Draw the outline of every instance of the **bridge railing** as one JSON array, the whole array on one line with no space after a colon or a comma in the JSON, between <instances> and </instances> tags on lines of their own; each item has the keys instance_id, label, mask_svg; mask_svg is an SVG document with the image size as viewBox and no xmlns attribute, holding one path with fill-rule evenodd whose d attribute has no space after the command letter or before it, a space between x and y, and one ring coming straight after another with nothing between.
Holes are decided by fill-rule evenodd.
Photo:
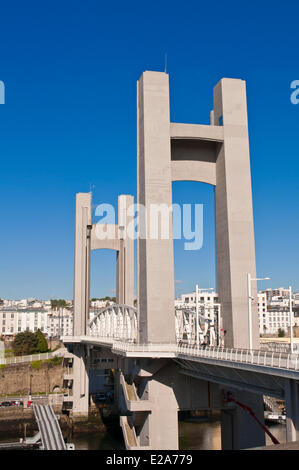
<instances>
[{"instance_id":1,"label":"bridge railing","mask_svg":"<svg viewBox=\"0 0 299 470\"><path fill-rule=\"evenodd\" d=\"M28 362L50 359L56 356L52 353L40 353L38 354L29 355L23 356L17 356L6 358L0 358L0 364L3 365L14 364Z\"/></svg>"},{"instance_id":2,"label":"bridge railing","mask_svg":"<svg viewBox=\"0 0 299 470\"><path fill-rule=\"evenodd\" d=\"M118 350L129 352L168 352L177 353L177 345L172 343L171 344L165 343L147 343L143 344L141 343L127 342L115 341L113 345L113 349Z\"/></svg>"},{"instance_id":3,"label":"bridge railing","mask_svg":"<svg viewBox=\"0 0 299 470\"><path fill-rule=\"evenodd\" d=\"M179 345L177 348L178 354L189 355L189 356L200 357L234 362L254 364L256 365L268 367L288 369L297 371L299 368L298 354L289 354L281 352L258 350L239 349L233 348L211 347L201 347L199 348L193 345L189 345Z\"/></svg>"}]
</instances>

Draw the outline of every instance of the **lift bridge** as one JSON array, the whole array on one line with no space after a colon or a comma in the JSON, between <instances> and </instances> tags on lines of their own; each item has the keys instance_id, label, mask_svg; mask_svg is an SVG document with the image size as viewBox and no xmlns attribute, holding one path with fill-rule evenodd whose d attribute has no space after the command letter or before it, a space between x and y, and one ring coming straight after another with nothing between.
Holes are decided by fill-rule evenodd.
<instances>
[{"instance_id":1,"label":"lift bridge","mask_svg":"<svg viewBox=\"0 0 299 470\"><path fill-rule=\"evenodd\" d=\"M64 399L74 419L84 419L89 413L89 370L96 358L112 358L115 375L115 397L127 449L178 449L178 410L221 410L221 449L241 449L265 446L264 409L263 396L285 399L287 441L299 440L298 355L260 349L257 297L256 271L247 112L246 84L243 80L223 78L214 86L210 125L174 123L170 121L169 100L169 78L166 73L145 71L137 83L137 303L134 307L134 238L129 235L134 222L135 208L133 195L119 195L116 223L95 224L92 219L92 193L76 194L74 285L74 335L62 339L71 353L72 367L64 379L71 392ZM174 264L172 220L172 186L173 181L194 181L215 187L217 292L221 308L210 312L174 307ZM100 249L114 250L116 254L116 304L97 311L90 319L90 252ZM152 206L168 209L160 215L161 224L152 219ZM150 237L153 222L158 229L158 236ZM161 235L162 225L168 229L168 237ZM248 277L252 282L249 296Z\"/></svg>"}]
</instances>

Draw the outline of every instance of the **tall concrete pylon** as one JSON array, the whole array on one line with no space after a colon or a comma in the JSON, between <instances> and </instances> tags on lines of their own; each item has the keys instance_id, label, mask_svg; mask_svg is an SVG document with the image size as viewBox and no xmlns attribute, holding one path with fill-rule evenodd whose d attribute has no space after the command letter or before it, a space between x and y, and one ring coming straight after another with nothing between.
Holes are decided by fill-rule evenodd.
<instances>
[{"instance_id":1,"label":"tall concrete pylon","mask_svg":"<svg viewBox=\"0 0 299 470\"><path fill-rule=\"evenodd\" d=\"M246 96L246 85L244 80L224 78L214 87L214 108L212 112L210 125L170 123L169 96L169 79L167 73L145 71L137 83L137 203L145 205L145 217L143 229L148 235L150 207L154 204L164 204L170 207L172 203L172 181L189 181L203 182L215 186L217 257L217 275L219 299L222 305L223 325L225 332L225 346L230 347L249 348L247 272L254 278L256 272L250 166ZM138 237L137 260L138 301L140 336L141 342L166 343L175 342L174 307L174 276L173 243L171 233L172 219L171 212L168 217L170 235L168 239L151 239L147 237ZM258 320L256 302L253 300L252 317L252 326L253 348L259 348ZM256 299L256 281L252 282L252 297Z\"/></svg>"},{"instance_id":2,"label":"tall concrete pylon","mask_svg":"<svg viewBox=\"0 0 299 470\"><path fill-rule=\"evenodd\" d=\"M117 259L117 268L116 291L117 303L130 305L133 306L134 300L134 241L131 237L127 236L127 228L132 219L127 210L134 204L134 200L133 196L127 195L120 195L118 198L118 222L121 218L121 227L119 223L114 225L110 224L101 225L109 236L105 238L99 238L97 234L98 224L92 224L91 193L77 193L76 198L75 233L74 288L74 336L86 335L87 329L89 311L90 283L90 251L100 249L110 249L116 251Z\"/></svg>"},{"instance_id":3,"label":"tall concrete pylon","mask_svg":"<svg viewBox=\"0 0 299 470\"><path fill-rule=\"evenodd\" d=\"M103 227L110 237L100 239L97 235L97 224L92 224L92 202L91 193L77 193L76 198L75 221L75 249L74 272L74 336L86 335L88 331L90 292L90 251L98 249L111 249L116 251L117 260L116 289L116 295L117 303L133 306L134 300L134 240L127 235L127 230L132 218L128 209L135 203L132 195L119 195L118 200L118 225L107 224ZM73 344L74 359L73 372L74 376L73 391L73 414L77 416L86 416L88 412L89 380L88 373L88 348L81 344Z\"/></svg>"}]
</instances>

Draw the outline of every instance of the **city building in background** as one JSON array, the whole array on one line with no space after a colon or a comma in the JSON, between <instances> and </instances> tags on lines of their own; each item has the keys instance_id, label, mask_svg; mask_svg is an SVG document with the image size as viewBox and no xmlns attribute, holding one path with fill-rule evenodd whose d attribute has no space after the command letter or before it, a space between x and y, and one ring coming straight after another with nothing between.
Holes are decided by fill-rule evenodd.
<instances>
[{"instance_id":1,"label":"city building in background","mask_svg":"<svg viewBox=\"0 0 299 470\"><path fill-rule=\"evenodd\" d=\"M71 300L65 301L65 307L58 306L53 309L52 300L37 300L32 298L17 300L8 300L0 299L0 335L6 340L13 339L16 334L27 330L35 332L39 329L49 338L59 338L63 336L71 336L73 332L73 306ZM283 331L286 335L289 330L290 320L289 289L281 287L277 289L267 289L259 292L257 300L260 335L277 335ZM212 309L217 309L220 305L218 295L214 290L199 290L198 305L200 312L210 318ZM184 294L175 300L175 309L196 309L196 291ZM90 321L100 309L113 304L115 300L108 297L104 299L93 299L90 304ZM294 326L299 326L299 293L295 291L292 295L292 305L294 316Z\"/></svg>"}]
</instances>

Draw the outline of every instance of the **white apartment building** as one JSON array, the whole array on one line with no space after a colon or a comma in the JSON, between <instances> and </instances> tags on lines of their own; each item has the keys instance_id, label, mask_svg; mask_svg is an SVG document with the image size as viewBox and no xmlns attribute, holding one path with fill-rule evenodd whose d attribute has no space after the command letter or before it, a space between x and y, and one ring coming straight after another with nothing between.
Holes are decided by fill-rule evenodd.
<instances>
[{"instance_id":1,"label":"white apartment building","mask_svg":"<svg viewBox=\"0 0 299 470\"><path fill-rule=\"evenodd\" d=\"M97 309L105 307L113 304L114 302L106 300L94 300L96 301L91 301L91 308L93 308Z\"/></svg>"},{"instance_id":2,"label":"white apartment building","mask_svg":"<svg viewBox=\"0 0 299 470\"><path fill-rule=\"evenodd\" d=\"M265 290L264 290L260 292L266 294L266 297L268 302L272 301L273 298L289 298L289 289L283 288L285 287L281 287L277 289L273 289L269 288Z\"/></svg>"},{"instance_id":3,"label":"white apartment building","mask_svg":"<svg viewBox=\"0 0 299 470\"><path fill-rule=\"evenodd\" d=\"M48 312L47 331L48 337L52 337L71 336L73 333L73 311L65 308L60 308L57 310L52 310Z\"/></svg>"},{"instance_id":4,"label":"white apartment building","mask_svg":"<svg viewBox=\"0 0 299 470\"><path fill-rule=\"evenodd\" d=\"M180 298L179 299L175 299L175 307L181 307L188 308L195 307L196 305L196 292L191 292L193 293L186 294L182 294ZM198 300L200 304L212 305L216 303L218 303L218 295L216 292L212 291L211 292L207 291L206 292L202 291L203 292L199 292L199 296Z\"/></svg>"},{"instance_id":5,"label":"white apartment building","mask_svg":"<svg viewBox=\"0 0 299 470\"><path fill-rule=\"evenodd\" d=\"M287 334L290 319L289 316L289 299L287 295L289 291L283 288L273 290L271 289L258 293L258 307L259 329L260 334L278 334L279 329L284 330ZM190 308L195 308L196 304L196 292L186 294L182 294L179 298L175 300L175 307ZM215 292L199 292L199 306L202 308L218 304L218 294ZM271 291L271 295L269 295L269 291ZM296 319L294 323L296 324Z\"/></svg>"},{"instance_id":6,"label":"white apartment building","mask_svg":"<svg viewBox=\"0 0 299 470\"><path fill-rule=\"evenodd\" d=\"M287 333L288 329L290 325L289 302L289 298L279 295L272 296L270 302L267 298L267 295L265 291L258 293L258 308L259 324L260 334L277 334L279 330L283 330ZM284 289L282 288L274 290L272 292L281 291L280 295Z\"/></svg>"},{"instance_id":7,"label":"white apartment building","mask_svg":"<svg viewBox=\"0 0 299 470\"><path fill-rule=\"evenodd\" d=\"M47 316L48 312L43 310L44 309L30 308L17 309L15 308L4 308L0 310L0 334L4 336L9 337L14 335L27 329L33 332L37 331L39 329L44 333L46 333L47 325Z\"/></svg>"},{"instance_id":8,"label":"white apartment building","mask_svg":"<svg viewBox=\"0 0 299 470\"><path fill-rule=\"evenodd\" d=\"M45 335L49 337L68 336L73 334L73 311L63 308L56 310L49 310L42 308L7 308L0 308L0 336L3 336L7 338L13 338L18 333L28 330L35 333L39 328Z\"/></svg>"},{"instance_id":9,"label":"white apartment building","mask_svg":"<svg viewBox=\"0 0 299 470\"><path fill-rule=\"evenodd\" d=\"M258 308L259 328L260 334L265 334L267 331L269 334L269 319L267 313L267 297L265 292L260 292L262 293L258 293Z\"/></svg>"}]
</instances>

